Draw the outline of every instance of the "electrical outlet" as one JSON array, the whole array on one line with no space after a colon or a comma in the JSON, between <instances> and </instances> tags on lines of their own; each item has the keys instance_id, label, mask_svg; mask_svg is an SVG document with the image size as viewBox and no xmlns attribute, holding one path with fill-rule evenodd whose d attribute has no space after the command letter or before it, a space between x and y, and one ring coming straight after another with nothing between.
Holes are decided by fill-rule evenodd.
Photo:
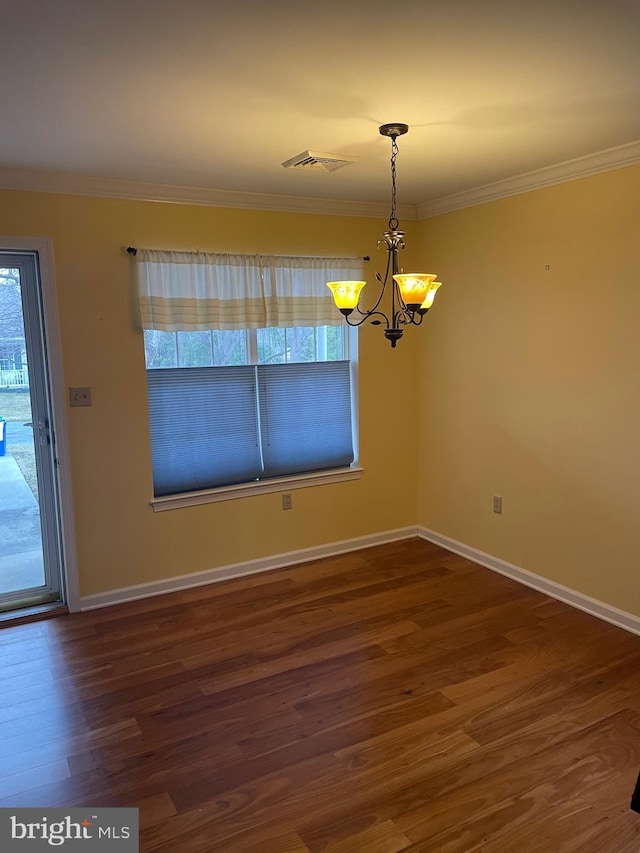
<instances>
[{"instance_id":1,"label":"electrical outlet","mask_svg":"<svg viewBox=\"0 0 640 853\"><path fill-rule=\"evenodd\" d=\"M282 494L282 510L292 510L292 497L290 493Z\"/></svg>"},{"instance_id":2,"label":"electrical outlet","mask_svg":"<svg viewBox=\"0 0 640 853\"><path fill-rule=\"evenodd\" d=\"M498 514L502 514L502 496L498 496L494 495L493 500L493 511Z\"/></svg>"},{"instance_id":3,"label":"electrical outlet","mask_svg":"<svg viewBox=\"0 0 640 853\"><path fill-rule=\"evenodd\" d=\"M71 407L92 406L91 387L69 387L69 402Z\"/></svg>"}]
</instances>

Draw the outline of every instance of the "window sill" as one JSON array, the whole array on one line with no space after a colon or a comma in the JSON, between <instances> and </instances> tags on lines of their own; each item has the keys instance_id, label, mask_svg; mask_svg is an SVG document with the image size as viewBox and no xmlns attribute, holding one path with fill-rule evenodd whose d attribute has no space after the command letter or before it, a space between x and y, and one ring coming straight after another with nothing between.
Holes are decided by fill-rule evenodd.
<instances>
[{"instance_id":1,"label":"window sill","mask_svg":"<svg viewBox=\"0 0 640 853\"><path fill-rule=\"evenodd\" d=\"M250 483L221 487L209 490L155 498L150 502L154 512L158 512L185 507L230 500L268 493L285 491L352 480L360 479L364 469L357 467L352 467L347 469L337 469L306 474L295 475Z\"/></svg>"}]
</instances>

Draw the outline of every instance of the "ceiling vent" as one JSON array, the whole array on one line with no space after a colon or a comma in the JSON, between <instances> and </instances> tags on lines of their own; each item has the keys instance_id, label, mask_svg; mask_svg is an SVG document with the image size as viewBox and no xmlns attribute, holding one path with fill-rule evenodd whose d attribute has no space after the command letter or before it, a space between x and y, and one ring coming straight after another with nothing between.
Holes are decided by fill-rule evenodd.
<instances>
[{"instance_id":1,"label":"ceiling vent","mask_svg":"<svg viewBox=\"0 0 640 853\"><path fill-rule=\"evenodd\" d=\"M307 150L296 156L282 163L283 168L290 168L302 170L327 173L335 171L357 160L357 156L341 155Z\"/></svg>"}]
</instances>

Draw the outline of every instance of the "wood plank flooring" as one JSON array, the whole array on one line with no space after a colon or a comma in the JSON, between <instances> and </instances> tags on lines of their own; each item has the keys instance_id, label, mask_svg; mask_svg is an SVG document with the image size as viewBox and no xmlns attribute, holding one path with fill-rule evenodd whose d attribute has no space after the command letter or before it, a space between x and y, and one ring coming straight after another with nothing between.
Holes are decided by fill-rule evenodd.
<instances>
[{"instance_id":1,"label":"wood plank flooring","mask_svg":"<svg viewBox=\"0 0 640 853\"><path fill-rule=\"evenodd\" d=\"M109 608L0 629L0 806L138 806L141 819L141 850L151 853L392 853L396 851L512 853L639 853L640 817L628 809L640 762L640 639L416 538L291 568Z\"/></svg>"}]
</instances>

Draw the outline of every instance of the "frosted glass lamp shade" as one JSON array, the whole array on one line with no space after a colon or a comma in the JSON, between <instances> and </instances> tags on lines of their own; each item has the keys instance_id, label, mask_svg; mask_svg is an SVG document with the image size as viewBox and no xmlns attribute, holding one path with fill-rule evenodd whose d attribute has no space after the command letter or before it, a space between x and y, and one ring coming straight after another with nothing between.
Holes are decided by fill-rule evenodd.
<instances>
[{"instance_id":1,"label":"frosted glass lamp shade","mask_svg":"<svg viewBox=\"0 0 640 853\"><path fill-rule=\"evenodd\" d=\"M431 284L436 278L436 274L396 274L392 276L399 288L403 301L409 310L417 311L426 298Z\"/></svg>"},{"instance_id":2,"label":"frosted glass lamp shade","mask_svg":"<svg viewBox=\"0 0 640 853\"><path fill-rule=\"evenodd\" d=\"M367 282L363 281L337 281L327 283L327 287L331 290L336 305L341 312L346 315L350 314L358 304L360 292Z\"/></svg>"},{"instance_id":3,"label":"frosted glass lamp shade","mask_svg":"<svg viewBox=\"0 0 640 853\"><path fill-rule=\"evenodd\" d=\"M430 285L426 296L420 307L420 311L425 312L432 306L438 289L442 283L438 281L433 281Z\"/></svg>"}]
</instances>

